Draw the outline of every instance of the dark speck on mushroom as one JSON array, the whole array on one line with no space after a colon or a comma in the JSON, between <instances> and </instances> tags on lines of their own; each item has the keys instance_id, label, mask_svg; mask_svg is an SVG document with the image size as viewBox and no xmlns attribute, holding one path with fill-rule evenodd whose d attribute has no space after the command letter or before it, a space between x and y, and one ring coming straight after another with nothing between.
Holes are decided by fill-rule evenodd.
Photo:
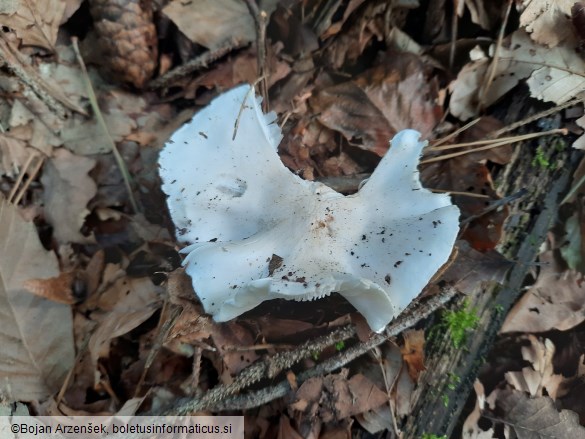
<instances>
[{"instance_id":1,"label":"dark speck on mushroom","mask_svg":"<svg viewBox=\"0 0 585 439\"><path fill-rule=\"evenodd\" d=\"M364 235L366 234L362 235L362 241L365 240L366 240L366 235Z\"/></svg>"},{"instance_id":2,"label":"dark speck on mushroom","mask_svg":"<svg viewBox=\"0 0 585 439\"><path fill-rule=\"evenodd\" d=\"M403 261L397 261L396 263L395 261L394 267L396 268L401 264L402 264Z\"/></svg>"},{"instance_id":3,"label":"dark speck on mushroom","mask_svg":"<svg viewBox=\"0 0 585 439\"><path fill-rule=\"evenodd\" d=\"M200 131L199 134L200 135L206 139L209 137L205 134L206 133Z\"/></svg>"},{"instance_id":4,"label":"dark speck on mushroom","mask_svg":"<svg viewBox=\"0 0 585 439\"><path fill-rule=\"evenodd\" d=\"M388 274L387 274L384 279L387 284L390 284L391 282L391 276Z\"/></svg>"}]
</instances>

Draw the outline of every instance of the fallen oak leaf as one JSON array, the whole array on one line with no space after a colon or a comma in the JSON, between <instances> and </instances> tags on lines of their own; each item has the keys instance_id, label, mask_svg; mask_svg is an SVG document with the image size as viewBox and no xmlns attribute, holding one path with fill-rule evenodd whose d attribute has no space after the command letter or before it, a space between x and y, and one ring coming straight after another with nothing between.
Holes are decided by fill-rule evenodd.
<instances>
[{"instance_id":1,"label":"fallen oak leaf","mask_svg":"<svg viewBox=\"0 0 585 439\"><path fill-rule=\"evenodd\" d=\"M515 432L518 438L533 438L537 439L554 438L585 438L585 427L579 425L577 414L569 410L558 411L552 399L548 397L531 398L523 392L506 390L499 393L497 401L497 408L502 415L490 416L492 420L502 422Z\"/></svg>"},{"instance_id":2,"label":"fallen oak leaf","mask_svg":"<svg viewBox=\"0 0 585 439\"><path fill-rule=\"evenodd\" d=\"M45 279L40 279L36 278L27 280L23 285L30 292L36 295L58 303L70 305L77 303L84 298L86 290L80 282L83 280L77 276L82 273L75 271L70 271L66 272L61 272L58 276Z\"/></svg>"},{"instance_id":3,"label":"fallen oak leaf","mask_svg":"<svg viewBox=\"0 0 585 439\"><path fill-rule=\"evenodd\" d=\"M95 166L95 159L75 155L65 149L61 148L54 151L53 157L49 158L45 164L41 181L45 189L43 195L45 207L45 214L49 222L53 226L55 239L60 243L74 242L79 243L90 243L95 241L92 237L82 236L80 230L88 213L87 204L97 194L97 185L87 173Z\"/></svg>"},{"instance_id":4,"label":"fallen oak leaf","mask_svg":"<svg viewBox=\"0 0 585 439\"><path fill-rule=\"evenodd\" d=\"M5 378L0 381L0 391L8 401L27 401L42 400L59 388L73 364L75 355L74 351L72 315L69 307L43 299L27 292L24 283L34 277L41 278L50 278L59 275L58 261L54 253L43 248L33 223L24 221L19 215L18 209L0 196L0 279L0 342L3 354L0 358L0 374Z\"/></svg>"},{"instance_id":5,"label":"fallen oak leaf","mask_svg":"<svg viewBox=\"0 0 585 439\"><path fill-rule=\"evenodd\" d=\"M54 49L58 31L65 13L66 3L64 0L12 0L14 1L3 2L0 6L0 25L13 29L25 45L40 47L52 52Z\"/></svg>"},{"instance_id":6,"label":"fallen oak leaf","mask_svg":"<svg viewBox=\"0 0 585 439\"><path fill-rule=\"evenodd\" d=\"M417 55L407 53L396 53L387 56L386 62L365 72L353 80L323 89L309 101L319 121L328 128L341 132L349 142L366 150L372 151L381 157L388 149L388 140L401 130L411 128L421 132L423 138L429 138L435 126L441 119L442 111L437 102L438 96L436 81L428 78L428 68Z\"/></svg>"}]
</instances>

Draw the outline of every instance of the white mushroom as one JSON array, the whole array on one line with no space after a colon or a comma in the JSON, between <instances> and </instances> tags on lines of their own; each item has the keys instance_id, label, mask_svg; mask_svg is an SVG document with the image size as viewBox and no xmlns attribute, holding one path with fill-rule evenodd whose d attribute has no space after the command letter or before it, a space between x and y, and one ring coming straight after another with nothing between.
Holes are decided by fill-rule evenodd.
<instances>
[{"instance_id":1,"label":"white mushroom","mask_svg":"<svg viewBox=\"0 0 585 439\"><path fill-rule=\"evenodd\" d=\"M303 180L284 167L277 154L277 148L282 136L274 113L263 115L260 102L249 85L243 85L220 95L175 133L160 154L160 173L179 241L190 245L184 249L186 270L205 309L217 321L227 321L267 300L276 298L310 300L337 292L346 298L367 320L373 330L380 331L418 295L433 275L449 258L458 230L459 211L446 194L434 194L420 185L417 166L425 142L419 141L420 134L413 130L404 130L395 136L388 151L370 178L355 195L345 196L322 184Z\"/></svg>"}]
</instances>

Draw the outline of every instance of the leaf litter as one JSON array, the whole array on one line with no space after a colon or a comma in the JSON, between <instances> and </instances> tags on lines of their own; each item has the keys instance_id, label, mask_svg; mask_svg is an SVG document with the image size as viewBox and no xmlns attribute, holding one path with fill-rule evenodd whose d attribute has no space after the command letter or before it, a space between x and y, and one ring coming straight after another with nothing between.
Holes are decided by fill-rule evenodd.
<instances>
[{"instance_id":1,"label":"leaf litter","mask_svg":"<svg viewBox=\"0 0 585 439\"><path fill-rule=\"evenodd\" d=\"M574 2L525 1L516 3L519 29L511 29L500 48L482 42L453 70L428 47L464 47L470 25L480 29L495 40L503 2L466 1L458 3L459 34L448 44L451 29L441 2L396 1L385 4L361 0L346 2L259 2L268 20L265 66L257 64L257 22L244 4L227 0L201 9L180 1L157 2L132 26L146 31L138 38L148 42L154 27L158 33L158 50L148 54L164 85L148 90L148 80L158 74L151 68L126 76L92 57L98 32L81 1L17 1L0 6L5 70L0 71L0 190L8 197L18 187L20 208L2 199L0 206L0 271L5 349L18 364L0 361L2 374L11 378L10 388L0 384L3 397L11 401L35 401L49 413L102 413L135 412L167 404L172 398L201 394L218 384L231 385L249 365L294 349L302 343L359 319L339 296L293 309L278 302L226 324L217 324L204 314L188 282L177 281L175 244L155 169L156 153L174 130L218 92L258 78L259 66L267 70L270 107L278 111L285 136L280 152L284 164L308 180L369 174L388 147L387 140L402 128L416 128L427 139L436 140L462 126L462 122L481 115L480 123L454 140L460 143L484 139L503 127L488 111L524 82L535 99L560 104L579 98L583 87L579 38L570 21ZM585 407L575 402L575 385L584 379L583 358L556 332L582 339L579 210L574 201L558 246L542 254L536 281L510 313L502 331L503 342L518 355L502 373L485 368L476 386L478 404L464 425L463 437L492 437L496 430L576 437L583 432L572 410L585 420ZM360 340L349 340L314 353L289 370L288 379L295 385L282 406L266 403L260 413L251 417L250 437L337 437L361 427L372 434L386 429L398 435L406 417L412 415L411 397L424 366L425 332L414 329L333 373L297 382L301 372L342 354ZM465 292L482 282L502 282L509 264L496 250L507 215L506 207L484 214L484 209L500 198L491 173L513 159L512 146L458 156L421 167L425 186L461 193L453 196L466 218L473 218L461 236L459 256L443 277ZM93 114L69 37L80 36L82 51L106 126L133 177L133 188L145 210L133 213L107 139ZM185 60L208 54L213 61L196 66L190 75L164 82L164 74ZM426 9L440 11L417 29L412 18ZM163 334L164 323L170 316L169 306L181 309L173 325ZM115 50L122 50L125 36L111 38ZM494 74L482 96L482 88L494 67ZM443 155L429 148L424 158ZM34 174L30 161L44 165ZM367 329L360 328L362 340L367 340ZM572 131L581 134L578 120ZM560 375L561 365L572 371Z\"/></svg>"}]
</instances>

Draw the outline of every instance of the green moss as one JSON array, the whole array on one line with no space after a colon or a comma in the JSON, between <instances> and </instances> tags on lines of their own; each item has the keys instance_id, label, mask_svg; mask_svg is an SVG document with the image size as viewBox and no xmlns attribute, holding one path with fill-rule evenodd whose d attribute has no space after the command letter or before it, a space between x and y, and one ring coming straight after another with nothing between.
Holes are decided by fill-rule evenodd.
<instances>
[{"instance_id":1,"label":"green moss","mask_svg":"<svg viewBox=\"0 0 585 439\"><path fill-rule=\"evenodd\" d=\"M447 310L443 313L441 325L443 325L448 331L454 347L457 348L461 347L466 341L468 333L474 330L477 326L479 322L479 318L477 314L477 308L470 308L470 303L466 300L463 304L462 308L456 311Z\"/></svg>"},{"instance_id":2,"label":"green moss","mask_svg":"<svg viewBox=\"0 0 585 439\"><path fill-rule=\"evenodd\" d=\"M532 166L536 168L549 169L551 166L551 164L544 154L544 149L540 145L536 150L536 154L532 160Z\"/></svg>"},{"instance_id":3,"label":"green moss","mask_svg":"<svg viewBox=\"0 0 585 439\"><path fill-rule=\"evenodd\" d=\"M453 391L454 390L455 390L460 383L461 382L461 378L456 374L449 372L448 374L449 380L447 386L448 389Z\"/></svg>"},{"instance_id":4,"label":"green moss","mask_svg":"<svg viewBox=\"0 0 585 439\"><path fill-rule=\"evenodd\" d=\"M447 436L445 435L438 436L438 435L427 433L423 433L421 439L447 439Z\"/></svg>"},{"instance_id":5,"label":"green moss","mask_svg":"<svg viewBox=\"0 0 585 439\"><path fill-rule=\"evenodd\" d=\"M343 340L336 343L335 344L335 349L338 351L340 351L344 349L345 347L345 343Z\"/></svg>"},{"instance_id":6,"label":"green moss","mask_svg":"<svg viewBox=\"0 0 585 439\"><path fill-rule=\"evenodd\" d=\"M447 394L443 394L441 397L441 400L443 404L443 406L447 408L449 404L450 399L448 395Z\"/></svg>"}]
</instances>

